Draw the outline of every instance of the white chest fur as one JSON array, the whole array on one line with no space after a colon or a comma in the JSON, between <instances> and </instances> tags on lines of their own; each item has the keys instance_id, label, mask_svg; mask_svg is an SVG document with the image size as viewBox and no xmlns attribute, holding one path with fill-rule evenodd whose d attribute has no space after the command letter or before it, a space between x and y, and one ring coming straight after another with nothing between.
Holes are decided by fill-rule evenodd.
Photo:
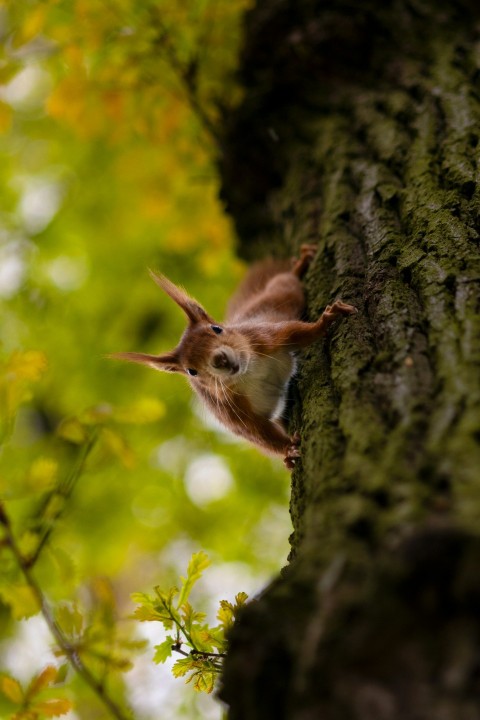
<instances>
[{"instance_id":1,"label":"white chest fur","mask_svg":"<svg viewBox=\"0 0 480 720\"><path fill-rule=\"evenodd\" d=\"M260 415L273 419L281 416L285 406L287 394L288 383L296 369L296 358L290 353L284 349L271 356L257 356L251 359L247 370L244 375L240 378L237 386L239 391L246 395L254 411Z\"/></svg>"}]
</instances>

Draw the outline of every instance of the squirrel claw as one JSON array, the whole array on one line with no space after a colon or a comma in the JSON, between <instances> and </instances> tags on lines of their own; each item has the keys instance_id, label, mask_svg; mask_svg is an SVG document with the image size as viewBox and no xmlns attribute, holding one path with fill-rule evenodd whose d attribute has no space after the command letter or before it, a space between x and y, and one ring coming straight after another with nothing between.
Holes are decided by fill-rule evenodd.
<instances>
[{"instance_id":1,"label":"squirrel claw","mask_svg":"<svg viewBox=\"0 0 480 720\"><path fill-rule=\"evenodd\" d=\"M296 461L301 455L300 451L299 446L301 439L299 434L295 433L291 439L291 444L287 447L286 454L284 458L284 463L287 468L291 470L295 467Z\"/></svg>"}]
</instances>

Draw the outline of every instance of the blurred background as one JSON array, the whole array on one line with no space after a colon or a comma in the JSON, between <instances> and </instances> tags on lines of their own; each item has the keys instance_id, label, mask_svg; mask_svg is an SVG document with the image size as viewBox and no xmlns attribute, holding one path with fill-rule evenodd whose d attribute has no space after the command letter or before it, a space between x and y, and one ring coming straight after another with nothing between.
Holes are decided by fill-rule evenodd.
<instances>
[{"instance_id":1,"label":"blurred background","mask_svg":"<svg viewBox=\"0 0 480 720\"><path fill-rule=\"evenodd\" d=\"M135 719L220 718L223 710L213 696L196 694L182 679L172 679L169 667L152 663L153 646L165 638L160 624L133 622L131 593L175 585L194 551L205 550L212 561L191 599L213 622L219 598L232 599L240 590L255 596L287 560L289 527L288 478L280 462L265 457L219 428L196 403L185 379L105 359L108 353L132 350L157 353L175 346L186 323L181 311L151 282L146 268L157 269L186 288L220 321L227 301L246 268L234 256L233 228L219 198L219 181L216 170L223 109L232 108L241 96L234 78L243 17L251 0L186 0L179 2L120 0L16 0L0 4L0 411L1 417L0 498L23 553L34 558L34 575L52 607L78 611L88 626L100 610L110 613L115 632L149 642L117 669L106 661L103 673L113 693L133 708ZM53 654L51 637L7 545L0 547L0 672L25 684L46 665L65 662ZM69 669L58 690L74 703L69 719L110 717L98 698ZM11 717L16 709L7 693L0 696L0 717Z\"/></svg>"}]
</instances>

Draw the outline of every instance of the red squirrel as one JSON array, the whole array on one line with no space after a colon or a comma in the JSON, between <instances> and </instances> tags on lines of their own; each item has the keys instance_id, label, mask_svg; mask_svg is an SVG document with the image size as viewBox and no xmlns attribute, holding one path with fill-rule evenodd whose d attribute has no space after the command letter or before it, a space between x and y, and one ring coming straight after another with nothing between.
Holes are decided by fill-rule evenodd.
<instances>
[{"instance_id":1,"label":"red squirrel","mask_svg":"<svg viewBox=\"0 0 480 720\"><path fill-rule=\"evenodd\" d=\"M301 280L316 252L316 245L302 245L299 258L292 263L266 259L253 266L230 301L225 322L217 323L199 303L165 277L151 272L153 280L181 307L188 319L188 326L176 348L169 352L159 355L130 352L118 353L110 357L148 365L157 370L182 373L187 376L193 389L221 423L234 433L245 438L269 453L281 455L287 468L291 469L300 455L298 435L289 436L283 416L289 382L296 370L295 352L324 336L330 326L337 318L356 313L356 308L338 300L327 306L318 320L312 323L300 320L306 303Z\"/></svg>"}]
</instances>

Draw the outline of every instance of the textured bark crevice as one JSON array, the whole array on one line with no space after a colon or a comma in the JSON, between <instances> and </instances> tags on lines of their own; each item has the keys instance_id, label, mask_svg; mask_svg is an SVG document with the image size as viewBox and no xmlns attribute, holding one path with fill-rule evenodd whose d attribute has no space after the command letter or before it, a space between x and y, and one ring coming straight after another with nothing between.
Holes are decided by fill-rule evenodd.
<instances>
[{"instance_id":1,"label":"textured bark crevice","mask_svg":"<svg viewBox=\"0 0 480 720\"><path fill-rule=\"evenodd\" d=\"M226 124L223 194L237 223L243 256L292 253L303 242L318 242L319 254L305 279L309 316L316 319L326 303L337 297L357 305L360 315L344 320L324 343L303 353L290 424L302 434L302 461L292 476L291 510L294 527L290 565L257 602L251 603L234 629L221 692L233 719L376 719L475 720L480 717L479 615L480 421L480 189L478 178L480 123L480 12L474 3L421 0L364 3L272 0L260 2L248 17L243 61L244 103Z\"/></svg>"}]
</instances>

